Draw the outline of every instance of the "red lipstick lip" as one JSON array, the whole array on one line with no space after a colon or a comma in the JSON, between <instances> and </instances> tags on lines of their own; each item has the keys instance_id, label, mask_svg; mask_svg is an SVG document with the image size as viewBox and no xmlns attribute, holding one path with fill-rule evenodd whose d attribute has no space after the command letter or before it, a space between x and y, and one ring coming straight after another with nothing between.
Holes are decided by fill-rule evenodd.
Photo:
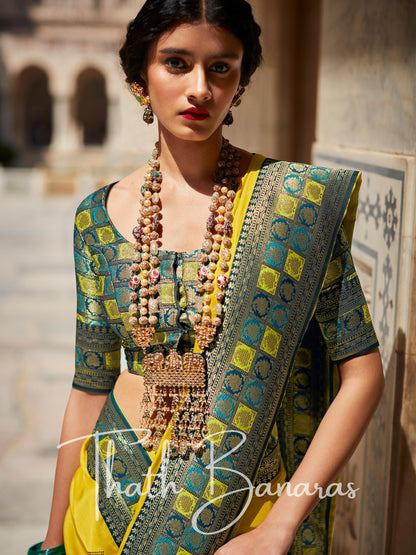
<instances>
[{"instance_id":1,"label":"red lipstick lip","mask_svg":"<svg viewBox=\"0 0 416 555\"><path fill-rule=\"evenodd\" d=\"M208 111L204 109L192 107L182 112L181 111L181 115L187 119L197 120L201 120L206 119L210 115Z\"/></svg>"}]
</instances>

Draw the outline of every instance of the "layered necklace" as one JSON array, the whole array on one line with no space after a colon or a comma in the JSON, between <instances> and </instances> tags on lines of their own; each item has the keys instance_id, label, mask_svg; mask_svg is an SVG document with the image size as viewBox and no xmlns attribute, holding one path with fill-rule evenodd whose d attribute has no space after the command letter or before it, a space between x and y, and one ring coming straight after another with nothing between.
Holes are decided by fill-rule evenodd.
<instances>
[{"instance_id":1,"label":"layered necklace","mask_svg":"<svg viewBox=\"0 0 416 555\"><path fill-rule=\"evenodd\" d=\"M156 450L168 425L171 429L170 456L186 456L191 448L196 453L204 447L203 436L207 433L206 422L208 414L207 391L207 377L204 352L212 343L221 324L224 310L223 304L228 283L227 274L231 258L232 212L236 190L240 182L240 153L224 139L213 180L213 191L200 258L197 291L202 296L201 309L194 316L193 326L196 342L201 352L187 352L181 355L173 347L166 356L159 352L147 354L143 359L143 369L145 390L142 401L143 413L141 427L148 431L141 444L148 450ZM135 239L130 286L131 290L129 311L133 337L137 345L145 351L151 345L159 319L158 284L160 277L159 240L161 207L159 194L162 182L159 159L160 145L156 143L142 187L140 213L132 234Z\"/></svg>"}]
</instances>

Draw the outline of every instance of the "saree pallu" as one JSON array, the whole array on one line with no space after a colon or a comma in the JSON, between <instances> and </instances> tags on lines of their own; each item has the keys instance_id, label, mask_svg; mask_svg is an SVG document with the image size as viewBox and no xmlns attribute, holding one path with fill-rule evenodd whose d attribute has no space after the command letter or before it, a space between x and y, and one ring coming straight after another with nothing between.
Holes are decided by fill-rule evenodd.
<instances>
[{"instance_id":1,"label":"saree pallu","mask_svg":"<svg viewBox=\"0 0 416 555\"><path fill-rule=\"evenodd\" d=\"M251 528L247 516L256 504L252 497L255 487L264 480L277 485L280 459L289 479L301 461L321 419L336 392L335 362L372 350L378 345L349 250L360 178L357 172L270 161L256 155L235 202L233 241L234 248L222 330L214 347L207 355L210 414L208 421L208 448L198 455L170 460L162 442L157 452L149 454L142 449L112 396L108 399L97 424L95 436L85 443L81 453L81 464L71 485L71 500L64 527L67 553L113 555L152 554L211 555L238 529L239 534ZM333 498L324 498L302 524L289 553L326 554L330 549L330 533L333 516ZM269 499L263 499L263 518L272 505Z\"/></svg>"}]
</instances>

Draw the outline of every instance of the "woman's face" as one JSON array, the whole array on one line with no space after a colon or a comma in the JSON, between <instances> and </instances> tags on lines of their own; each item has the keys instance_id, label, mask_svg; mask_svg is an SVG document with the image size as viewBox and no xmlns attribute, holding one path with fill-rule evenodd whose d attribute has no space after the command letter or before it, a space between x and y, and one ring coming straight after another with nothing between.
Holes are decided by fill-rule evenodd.
<instances>
[{"instance_id":1,"label":"woman's face","mask_svg":"<svg viewBox=\"0 0 416 555\"><path fill-rule=\"evenodd\" d=\"M206 140L220 127L232 103L233 98L239 86L243 53L242 43L231 33L222 28L203 23L179 25L171 31L164 33L154 42L149 50L147 69L145 79L153 110L157 117L161 131L165 131L180 139L187 140Z\"/></svg>"}]
</instances>

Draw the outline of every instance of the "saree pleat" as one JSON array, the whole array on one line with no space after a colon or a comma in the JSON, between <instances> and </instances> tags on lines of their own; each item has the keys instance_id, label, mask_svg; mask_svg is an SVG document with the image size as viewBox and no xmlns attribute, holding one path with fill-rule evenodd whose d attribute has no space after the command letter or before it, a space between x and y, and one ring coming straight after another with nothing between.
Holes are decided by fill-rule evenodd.
<instances>
[{"instance_id":1,"label":"saree pleat","mask_svg":"<svg viewBox=\"0 0 416 555\"><path fill-rule=\"evenodd\" d=\"M270 439L277 424L283 466L289 478L302 459L321 419L336 392L334 364L327 355L333 332L329 319L335 308L319 297L323 286L334 289L338 258L349 263L345 250L349 244L341 227L353 191L360 178L357 172L322 168L267 160L258 156L251 165L251 170L236 198L234 216L235 248L227 293L223 326L216 345L207 355L210 414L208 422L208 448L199 456L193 454L187 459L169 460L167 453L159 453L161 464L152 464L153 481L149 492L130 504L115 495L108 500L102 500L99 512L113 538L102 549L105 555L159 554L208 555L224 544L244 518L254 521L249 508L256 476L261 476L270 450ZM328 553L332 517L331 498L321 502L300 528L290 553ZM353 265L345 279L345 289L355 300L360 336L358 351L369 350L377 345ZM137 476L149 468L149 457L138 445L126 446L132 437L98 452L104 469L101 481L106 477L105 458L110 456L113 447L129 460L129 448L134 454L136 469L130 466L128 476ZM354 199L347 217L347 236L350 241L356 206ZM84 468L93 484L93 464L84 462ZM277 477L279 469L277 461L272 479ZM312 318L317 307L320 315ZM334 248L340 250L334 260Z\"/></svg>"}]
</instances>

